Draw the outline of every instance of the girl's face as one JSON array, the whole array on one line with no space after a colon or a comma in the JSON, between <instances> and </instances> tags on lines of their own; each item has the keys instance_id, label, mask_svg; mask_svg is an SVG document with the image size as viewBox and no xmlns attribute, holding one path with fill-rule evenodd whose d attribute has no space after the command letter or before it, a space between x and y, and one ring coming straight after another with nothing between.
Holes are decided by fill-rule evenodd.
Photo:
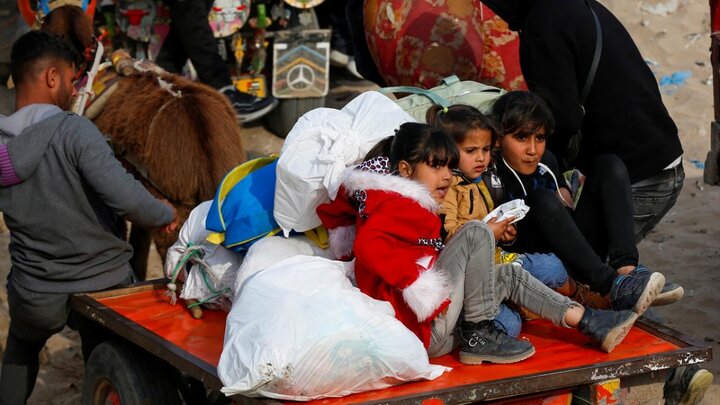
<instances>
[{"instance_id":1,"label":"girl's face","mask_svg":"<svg viewBox=\"0 0 720 405\"><path fill-rule=\"evenodd\" d=\"M515 133L506 135L501 137L500 142L501 151L503 157L512 168L521 174L526 175L530 175L534 173L545 151L546 141L545 129L541 128L536 132L529 135L523 132L522 130Z\"/></svg>"},{"instance_id":2,"label":"girl's face","mask_svg":"<svg viewBox=\"0 0 720 405\"><path fill-rule=\"evenodd\" d=\"M417 181L425 185L429 190L434 200L439 203L443 201L450 185L452 175L451 170L447 165L443 166L439 166L423 162L412 166L407 162L403 160L398 164L398 169L401 176Z\"/></svg>"},{"instance_id":3,"label":"girl's face","mask_svg":"<svg viewBox=\"0 0 720 405\"><path fill-rule=\"evenodd\" d=\"M460 157L458 167L463 173L467 177L471 180L479 178L486 170L490 162L490 155L492 136L491 131L484 129L473 129L467 133L465 138L462 142L457 144L460 153Z\"/></svg>"}]
</instances>

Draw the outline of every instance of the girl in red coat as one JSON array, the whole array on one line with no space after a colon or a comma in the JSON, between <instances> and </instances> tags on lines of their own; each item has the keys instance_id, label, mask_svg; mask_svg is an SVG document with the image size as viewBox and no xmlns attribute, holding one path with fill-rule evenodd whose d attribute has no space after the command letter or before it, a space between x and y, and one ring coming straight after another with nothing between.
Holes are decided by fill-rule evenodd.
<instances>
[{"instance_id":1,"label":"girl in red coat","mask_svg":"<svg viewBox=\"0 0 720 405\"><path fill-rule=\"evenodd\" d=\"M369 154L364 163L345 172L342 187L335 201L319 206L317 211L325 227L330 231L330 251L339 259L355 258L355 275L359 289L373 298L391 302L398 319L419 337L432 357L444 355L460 344L460 361L466 364L479 364L483 361L510 364L535 354L531 342L512 338L494 328L491 321L497 314L503 300L510 299L558 325L577 328L609 352L624 338L638 316L632 311L607 311L587 309L550 289L516 264L494 265L494 235L484 223L475 220L465 225L445 247L441 241L438 208L450 184L451 170L458 162L458 151L452 138L431 126L415 123L405 123L396 131L396 135L380 142ZM459 334L454 334L457 323L461 321Z\"/></svg>"}]
</instances>

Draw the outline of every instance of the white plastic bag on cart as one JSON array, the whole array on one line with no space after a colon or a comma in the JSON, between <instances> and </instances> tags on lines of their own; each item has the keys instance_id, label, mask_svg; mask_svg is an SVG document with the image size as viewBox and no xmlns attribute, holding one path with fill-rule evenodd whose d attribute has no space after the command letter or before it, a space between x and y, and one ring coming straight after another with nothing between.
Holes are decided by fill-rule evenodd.
<instances>
[{"instance_id":1,"label":"white plastic bag on cart","mask_svg":"<svg viewBox=\"0 0 720 405\"><path fill-rule=\"evenodd\" d=\"M345 168L360 161L375 144L389 136L404 122L415 120L394 102L385 96L375 91L369 91L361 94L340 110L325 108L314 109L303 115L291 130L285 140L278 163L274 207L274 217L286 236L293 230L302 232L315 228L321 224L315 210L318 205L335 197L340 185L340 176Z\"/></svg>"},{"instance_id":2,"label":"white plastic bag on cart","mask_svg":"<svg viewBox=\"0 0 720 405\"><path fill-rule=\"evenodd\" d=\"M190 214L188 219L180 230L178 240L168 249L164 268L166 276L172 280L168 287L172 296L175 292L173 288L175 279L185 282L179 297L185 299L194 299L211 308L229 311L232 298L232 290L243 255L220 246L205 241L209 233L205 227L205 220L210 209L212 201L206 201L197 206ZM189 271L186 263L190 263Z\"/></svg>"},{"instance_id":3,"label":"white plastic bag on cart","mask_svg":"<svg viewBox=\"0 0 720 405\"><path fill-rule=\"evenodd\" d=\"M448 368L430 364L424 346L416 336L396 319L389 303L372 299L355 288L345 276L349 263L308 256L295 256L272 266L250 277L233 303L233 307L227 319L224 347L217 369L225 395L263 396L285 400L305 400L348 395L353 393L382 388L412 380L435 379Z\"/></svg>"},{"instance_id":4,"label":"white plastic bag on cart","mask_svg":"<svg viewBox=\"0 0 720 405\"><path fill-rule=\"evenodd\" d=\"M263 238L252 245L246 253L243 261L238 271L233 290L234 295L238 294L245 282L255 274L275 264L292 257L301 255L331 258L328 250L321 248L304 235L297 235L286 238L282 236L274 236ZM354 274L348 274L349 277L354 280Z\"/></svg>"}]
</instances>

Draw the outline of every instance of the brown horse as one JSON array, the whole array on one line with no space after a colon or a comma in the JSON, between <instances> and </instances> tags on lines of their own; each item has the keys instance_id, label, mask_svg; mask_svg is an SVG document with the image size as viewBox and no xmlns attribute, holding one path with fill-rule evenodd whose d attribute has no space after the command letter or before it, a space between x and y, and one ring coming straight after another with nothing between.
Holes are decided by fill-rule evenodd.
<instances>
[{"instance_id":1,"label":"brown horse","mask_svg":"<svg viewBox=\"0 0 720 405\"><path fill-rule=\"evenodd\" d=\"M225 97L212 88L171 74L146 72L122 77L94 122L109 139L117 156L134 175L157 197L167 199L176 207L181 225L186 220L191 210L201 202L213 198L217 185L225 173L247 159L241 143L240 129L231 106ZM93 44L91 23L79 7L63 6L54 10L46 17L41 29L55 33L65 38L83 53ZM177 234L167 235L133 227L129 237L135 251L132 265L139 277L145 279L147 259L151 236L163 261L168 247L177 240Z\"/></svg>"}]
</instances>

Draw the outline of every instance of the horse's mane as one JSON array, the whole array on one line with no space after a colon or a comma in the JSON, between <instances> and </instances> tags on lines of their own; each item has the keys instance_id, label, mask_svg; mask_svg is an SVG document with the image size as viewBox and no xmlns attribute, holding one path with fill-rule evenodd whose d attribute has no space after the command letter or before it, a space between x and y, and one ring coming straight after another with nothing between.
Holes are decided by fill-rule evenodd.
<instances>
[{"instance_id":1,"label":"horse's mane","mask_svg":"<svg viewBox=\"0 0 720 405\"><path fill-rule=\"evenodd\" d=\"M78 54L79 61L83 60L82 57L86 49L93 45L94 40L92 23L80 7L66 5L55 9L45 17L40 29L49 32L56 34L70 43Z\"/></svg>"}]
</instances>

